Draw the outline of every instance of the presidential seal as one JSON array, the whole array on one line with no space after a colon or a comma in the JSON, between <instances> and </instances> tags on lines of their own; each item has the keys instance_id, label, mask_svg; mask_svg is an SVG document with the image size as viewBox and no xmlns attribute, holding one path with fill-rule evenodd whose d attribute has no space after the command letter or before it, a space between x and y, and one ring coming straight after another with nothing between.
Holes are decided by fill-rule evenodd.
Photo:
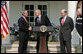
<instances>
[{"instance_id":1,"label":"presidential seal","mask_svg":"<svg viewBox=\"0 0 83 54\"><path fill-rule=\"evenodd\" d=\"M41 25L43 26L40 26L40 31L42 32L46 32L47 31L47 27L45 25Z\"/></svg>"}]
</instances>

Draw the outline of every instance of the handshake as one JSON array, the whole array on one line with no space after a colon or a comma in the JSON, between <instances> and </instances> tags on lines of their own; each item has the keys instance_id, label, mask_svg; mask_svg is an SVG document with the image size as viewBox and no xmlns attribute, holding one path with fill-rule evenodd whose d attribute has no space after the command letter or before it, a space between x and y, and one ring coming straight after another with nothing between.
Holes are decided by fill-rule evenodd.
<instances>
[{"instance_id":1,"label":"handshake","mask_svg":"<svg viewBox=\"0 0 83 54\"><path fill-rule=\"evenodd\" d=\"M29 27L28 30L31 31L32 29L32 27Z\"/></svg>"},{"instance_id":2,"label":"handshake","mask_svg":"<svg viewBox=\"0 0 83 54\"><path fill-rule=\"evenodd\" d=\"M28 29L30 32L32 29L31 25ZM52 35L52 32L49 32L49 35Z\"/></svg>"}]
</instances>

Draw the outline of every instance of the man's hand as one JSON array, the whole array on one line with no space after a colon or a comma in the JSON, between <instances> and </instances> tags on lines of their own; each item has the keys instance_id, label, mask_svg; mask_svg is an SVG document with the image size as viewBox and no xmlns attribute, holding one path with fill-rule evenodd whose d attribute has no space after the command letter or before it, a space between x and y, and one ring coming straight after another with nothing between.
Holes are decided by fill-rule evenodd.
<instances>
[{"instance_id":1,"label":"man's hand","mask_svg":"<svg viewBox=\"0 0 83 54\"><path fill-rule=\"evenodd\" d=\"M51 33L53 32L49 32L49 35L53 34Z\"/></svg>"},{"instance_id":2,"label":"man's hand","mask_svg":"<svg viewBox=\"0 0 83 54\"><path fill-rule=\"evenodd\" d=\"M33 30L32 29L32 27L29 27L29 31Z\"/></svg>"}]
</instances>

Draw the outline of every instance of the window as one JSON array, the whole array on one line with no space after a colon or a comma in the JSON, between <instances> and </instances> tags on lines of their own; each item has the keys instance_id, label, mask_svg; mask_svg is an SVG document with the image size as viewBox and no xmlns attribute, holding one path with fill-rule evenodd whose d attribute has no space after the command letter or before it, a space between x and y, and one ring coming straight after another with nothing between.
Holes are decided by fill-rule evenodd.
<instances>
[{"instance_id":1,"label":"window","mask_svg":"<svg viewBox=\"0 0 83 54\"><path fill-rule=\"evenodd\" d=\"M28 10L28 15L27 20L28 18L29 25L35 25L35 19L34 21L35 15L34 17L34 12L36 9L40 9L41 11L42 16L43 15L47 14L47 5L39 5L41 4L37 5L37 8L36 5L32 4L25 4L25 10Z\"/></svg>"},{"instance_id":2,"label":"window","mask_svg":"<svg viewBox=\"0 0 83 54\"><path fill-rule=\"evenodd\" d=\"M28 10L28 18L27 16L28 22L34 22L34 5L25 5L25 10Z\"/></svg>"},{"instance_id":3,"label":"window","mask_svg":"<svg viewBox=\"0 0 83 54\"><path fill-rule=\"evenodd\" d=\"M38 5L38 9L40 9L42 14L43 15L47 14L47 5Z\"/></svg>"}]
</instances>

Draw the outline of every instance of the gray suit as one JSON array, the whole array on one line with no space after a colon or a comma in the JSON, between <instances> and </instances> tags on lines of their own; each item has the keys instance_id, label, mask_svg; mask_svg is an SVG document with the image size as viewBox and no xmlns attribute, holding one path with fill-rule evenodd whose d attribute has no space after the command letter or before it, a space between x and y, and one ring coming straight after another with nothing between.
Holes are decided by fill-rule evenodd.
<instances>
[{"instance_id":1,"label":"gray suit","mask_svg":"<svg viewBox=\"0 0 83 54\"><path fill-rule=\"evenodd\" d=\"M71 33L74 28L74 24L72 18L71 18L67 16L66 20L65 21L63 27L61 22L63 18L61 16L60 21L60 26L61 24L60 31L60 42L61 48L60 46L61 49L62 54L63 53L67 52L65 50L65 46L66 48L68 53L71 53L71 40L72 36L71 38Z\"/></svg>"}]
</instances>

